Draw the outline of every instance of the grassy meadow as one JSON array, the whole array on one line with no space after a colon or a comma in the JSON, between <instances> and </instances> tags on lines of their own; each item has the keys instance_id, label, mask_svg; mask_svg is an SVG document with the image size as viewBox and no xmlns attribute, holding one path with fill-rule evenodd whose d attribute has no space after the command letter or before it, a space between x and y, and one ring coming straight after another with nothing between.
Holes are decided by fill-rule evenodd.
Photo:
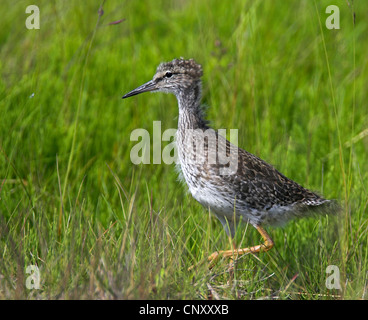
<instances>
[{"instance_id":1,"label":"grassy meadow","mask_svg":"<svg viewBox=\"0 0 368 320\"><path fill-rule=\"evenodd\" d=\"M1 6L5 13L0 21L0 299L368 299L368 58L368 5L366 1L341 0L261 1L184 0L168 1L74 1L32 1L40 9L40 29L26 29L26 10L30 2L5 0ZM293 221L282 228L266 228L276 244L269 252L240 257L232 276L228 271L226 260L221 261L210 271L204 262L212 251L230 248L230 243L219 221L192 198L184 184L180 183L174 165L152 163L153 144L151 147L151 164L134 165L130 159L130 151L137 141L130 141L130 133L139 127L148 130L152 138L153 121L161 121L162 131L177 127L178 110L175 96L160 93L140 95L126 100L121 99L122 95L151 79L158 64L178 57L193 58L204 67L202 104L209 106L207 116L214 128L238 129L238 145L272 164L282 173L306 187L340 202L343 209L339 215ZM237 231L236 239L243 247L260 243L261 238L253 227L247 226ZM326 6L336 4L340 10L340 30L326 28ZM340 289L326 287L326 267L336 265L340 273ZM40 289L27 288L30 264L39 268ZM187 271L192 264L199 264L194 270Z\"/></svg>"}]
</instances>

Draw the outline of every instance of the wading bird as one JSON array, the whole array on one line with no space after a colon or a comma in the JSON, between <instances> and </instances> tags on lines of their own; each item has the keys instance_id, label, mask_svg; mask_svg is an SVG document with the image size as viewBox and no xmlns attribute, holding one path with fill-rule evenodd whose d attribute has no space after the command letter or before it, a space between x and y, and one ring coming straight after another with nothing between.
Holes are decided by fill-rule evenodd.
<instances>
[{"instance_id":1,"label":"wading bird","mask_svg":"<svg viewBox=\"0 0 368 320\"><path fill-rule=\"evenodd\" d=\"M317 194L305 188L283 175L272 166L254 155L232 144L214 130L209 127L200 104L201 98L201 85L202 67L193 60L175 59L170 62L160 64L153 79L124 95L124 99L145 92L158 92L173 93L177 98L179 110L178 127L176 138L178 158L182 175L193 197L219 219L229 237L234 237L235 227L239 219L248 222L256 228L263 238L264 243L255 246L214 252L208 259L212 261L220 256L229 257L269 250L273 247L274 242L263 227L269 225L281 225L293 218L310 216L316 213L329 213L337 209L334 201L325 199ZM226 163L220 159L219 154L230 160ZM204 142L202 147L198 145L198 141ZM232 164L234 170L230 170Z\"/></svg>"}]
</instances>

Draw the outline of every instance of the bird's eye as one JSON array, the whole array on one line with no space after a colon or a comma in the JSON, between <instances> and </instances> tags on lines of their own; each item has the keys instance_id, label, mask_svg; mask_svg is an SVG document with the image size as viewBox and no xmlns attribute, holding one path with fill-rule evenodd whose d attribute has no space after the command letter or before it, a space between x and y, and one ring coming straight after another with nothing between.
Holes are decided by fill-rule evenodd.
<instances>
[{"instance_id":1,"label":"bird's eye","mask_svg":"<svg viewBox=\"0 0 368 320\"><path fill-rule=\"evenodd\" d=\"M168 71L167 73L166 71L165 77L170 78L172 75L172 73Z\"/></svg>"}]
</instances>

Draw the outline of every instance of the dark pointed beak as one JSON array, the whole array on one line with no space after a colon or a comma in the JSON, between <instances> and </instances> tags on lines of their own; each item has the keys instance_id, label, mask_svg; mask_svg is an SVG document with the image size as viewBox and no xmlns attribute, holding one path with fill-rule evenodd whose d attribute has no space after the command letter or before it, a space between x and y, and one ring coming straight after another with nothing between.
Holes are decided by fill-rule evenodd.
<instances>
[{"instance_id":1,"label":"dark pointed beak","mask_svg":"<svg viewBox=\"0 0 368 320\"><path fill-rule=\"evenodd\" d=\"M122 99L127 98L132 96L137 95L144 92L153 91L157 89L157 84L152 80L151 80L126 94L122 97Z\"/></svg>"}]
</instances>

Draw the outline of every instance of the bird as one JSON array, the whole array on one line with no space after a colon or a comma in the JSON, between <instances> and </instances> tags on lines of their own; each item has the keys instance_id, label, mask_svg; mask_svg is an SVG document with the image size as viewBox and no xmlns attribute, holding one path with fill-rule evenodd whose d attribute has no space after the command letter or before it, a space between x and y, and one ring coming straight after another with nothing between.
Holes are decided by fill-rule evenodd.
<instances>
[{"instance_id":1,"label":"bird","mask_svg":"<svg viewBox=\"0 0 368 320\"><path fill-rule=\"evenodd\" d=\"M309 190L282 174L270 164L258 157L233 144L209 126L201 101L202 83L201 78L203 74L202 66L192 59L179 58L168 62L160 63L152 79L124 95L123 99L147 92L161 92L174 94L177 98L179 113L176 140L178 163L180 174L187 185L192 196L196 200L212 213L221 223L230 239L234 238L237 226L242 222L250 223L263 238L263 243L245 248L239 248L233 243L233 248L229 250L217 250L208 257L208 261L215 261L220 257L236 257L250 253L266 252L274 246L274 242L265 229L266 226L280 226L295 218L307 217L323 213L329 214L337 210L336 201L324 198L315 192Z\"/></svg>"}]
</instances>

